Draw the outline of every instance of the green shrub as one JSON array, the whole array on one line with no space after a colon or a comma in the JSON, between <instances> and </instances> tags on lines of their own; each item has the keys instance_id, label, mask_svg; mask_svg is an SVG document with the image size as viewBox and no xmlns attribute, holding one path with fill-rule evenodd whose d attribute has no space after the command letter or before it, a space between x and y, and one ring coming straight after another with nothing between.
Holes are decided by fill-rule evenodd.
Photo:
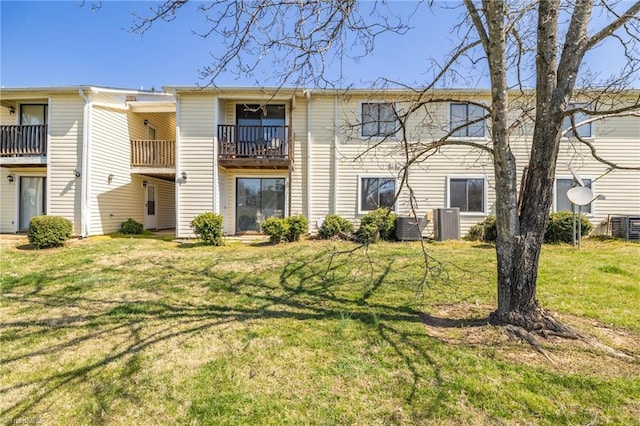
<instances>
[{"instance_id":1,"label":"green shrub","mask_svg":"<svg viewBox=\"0 0 640 426\"><path fill-rule=\"evenodd\" d=\"M570 212L557 212L550 215L546 229L544 240L545 243L558 243L560 242L571 243L573 238L573 214ZM469 231L466 239L487 242L495 242L497 238L496 216L488 216L486 219L473 226ZM593 228L587 217L583 215L581 219L582 235L585 236L589 234Z\"/></svg>"},{"instance_id":2,"label":"green shrub","mask_svg":"<svg viewBox=\"0 0 640 426\"><path fill-rule=\"evenodd\" d=\"M306 217L302 215L296 215L285 218L285 221L287 225L287 229L285 235L285 239L290 242L297 241L300 239L300 236L308 232L309 223Z\"/></svg>"},{"instance_id":3,"label":"green shrub","mask_svg":"<svg viewBox=\"0 0 640 426\"><path fill-rule=\"evenodd\" d=\"M550 215L545 233L544 240L545 243L556 243L561 242L568 243L572 243L573 239L573 216L572 212L557 212ZM581 215L581 218L576 218L579 225L580 223L582 236L587 236L593 228L593 226L585 215Z\"/></svg>"},{"instance_id":4,"label":"green shrub","mask_svg":"<svg viewBox=\"0 0 640 426\"><path fill-rule=\"evenodd\" d=\"M121 223L120 232L124 234L141 234L143 231L143 225L140 223L129 217L126 221Z\"/></svg>"},{"instance_id":5,"label":"green shrub","mask_svg":"<svg viewBox=\"0 0 640 426\"><path fill-rule=\"evenodd\" d=\"M396 218L396 214L384 208L379 208L368 213L362 217L357 235L360 242L364 244L367 244L375 242L379 240L393 241L395 240Z\"/></svg>"},{"instance_id":6,"label":"green shrub","mask_svg":"<svg viewBox=\"0 0 640 426\"><path fill-rule=\"evenodd\" d=\"M352 233L354 228L351 222L337 215L327 215L324 220L322 226L320 227L318 235L320 239L329 239L339 235L341 238L348 237Z\"/></svg>"},{"instance_id":7,"label":"green shrub","mask_svg":"<svg viewBox=\"0 0 640 426\"><path fill-rule=\"evenodd\" d=\"M193 229L195 234L208 245L221 246L223 243L223 216L219 214L211 212L205 212L195 217L190 224Z\"/></svg>"},{"instance_id":8,"label":"green shrub","mask_svg":"<svg viewBox=\"0 0 640 426\"><path fill-rule=\"evenodd\" d=\"M466 239L473 241L492 242L496 242L497 236L496 217L492 215L487 217L482 221L473 226L469 231L467 235Z\"/></svg>"},{"instance_id":9,"label":"green shrub","mask_svg":"<svg viewBox=\"0 0 640 426\"><path fill-rule=\"evenodd\" d=\"M262 232L270 237L270 241L275 244L280 243L283 238L288 235L289 231L289 223L285 219L274 217L269 217L262 222L261 226Z\"/></svg>"},{"instance_id":10,"label":"green shrub","mask_svg":"<svg viewBox=\"0 0 640 426\"><path fill-rule=\"evenodd\" d=\"M54 247L63 245L66 240L70 238L73 230L73 225L68 219L56 216L47 216L46 215L33 217L30 222L28 232L28 239L30 243L38 249Z\"/></svg>"}]
</instances>

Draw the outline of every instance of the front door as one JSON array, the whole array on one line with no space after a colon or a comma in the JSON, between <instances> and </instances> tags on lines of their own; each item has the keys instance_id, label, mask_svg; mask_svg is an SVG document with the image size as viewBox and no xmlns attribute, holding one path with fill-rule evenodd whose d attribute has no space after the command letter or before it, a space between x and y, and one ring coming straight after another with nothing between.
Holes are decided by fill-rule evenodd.
<instances>
[{"instance_id":1,"label":"front door","mask_svg":"<svg viewBox=\"0 0 640 426\"><path fill-rule=\"evenodd\" d=\"M238 178L236 188L236 233L253 232L260 232L261 222L270 217L284 217L285 203L285 178Z\"/></svg>"},{"instance_id":2,"label":"front door","mask_svg":"<svg viewBox=\"0 0 640 426\"><path fill-rule=\"evenodd\" d=\"M146 188L145 218L145 229L156 229L157 225L156 212L157 203L156 202L156 187L150 184L148 184Z\"/></svg>"},{"instance_id":3,"label":"front door","mask_svg":"<svg viewBox=\"0 0 640 426\"><path fill-rule=\"evenodd\" d=\"M30 220L35 216L41 215L46 213L45 208L45 177L37 177L21 176L19 184L20 197L19 208L19 231L28 231Z\"/></svg>"}]
</instances>

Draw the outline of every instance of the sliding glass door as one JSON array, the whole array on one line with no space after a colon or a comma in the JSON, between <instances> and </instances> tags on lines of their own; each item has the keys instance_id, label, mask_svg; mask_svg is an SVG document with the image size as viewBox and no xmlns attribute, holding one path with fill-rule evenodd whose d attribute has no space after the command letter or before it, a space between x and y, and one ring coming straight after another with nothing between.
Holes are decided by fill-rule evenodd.
<instances>
[{"instance_id":1,"label":"sliding glass door","mask_svg":"<svg viewBox=\"0 0 640 426\"><path fill-rule=\"evenodd\" d=\"M45 177L36 177L22 176L20 179L19 223L19 231L28 231L30 220L35 216L45 214Z\"/></svg>"},{"instance_id":2,"label":"sliding glass door","mask_svg":"<svg viewBox=\"0 0 640 426\"><path fill-rule=\"evenodd\" d=\"M236 185L236 233L251 232L260 232L260 224L266 219L270 217L283 217L285 206L285 178L237 178Z\"/></svg>"}]
</instances>

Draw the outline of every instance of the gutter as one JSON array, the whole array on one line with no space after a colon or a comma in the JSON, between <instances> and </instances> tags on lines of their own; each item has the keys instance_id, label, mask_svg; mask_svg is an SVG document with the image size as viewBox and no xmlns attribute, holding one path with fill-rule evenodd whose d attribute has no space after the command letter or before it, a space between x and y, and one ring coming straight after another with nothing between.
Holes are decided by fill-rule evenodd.
<instances>
[{"instance_id":1,"label":"gutter","mask_svg":"<svg viewBox=\"0 0 640 426\"><path fill-rule=\"evenodd\" d=\"M90 145L91 119L92 103L84 93L83 89L79 89L78 93L85 102L83 110L83 127L82 150L82 159L80 172L82 176L74 179L81 179L81 238L88 237L89 233L90 208L89 169Z\"/></svg>"}]
</instances>

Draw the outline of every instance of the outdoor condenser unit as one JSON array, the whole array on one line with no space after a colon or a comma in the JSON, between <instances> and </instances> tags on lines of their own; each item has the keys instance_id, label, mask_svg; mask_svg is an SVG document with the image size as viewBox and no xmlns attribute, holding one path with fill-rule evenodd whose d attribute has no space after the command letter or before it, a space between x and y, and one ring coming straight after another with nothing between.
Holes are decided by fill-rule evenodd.
<instances>
[{"instance_id":1,"label":"outdoor condenser unit","mask_svg":"<svg viewBox=\"0 0 640 426\"><path fill-rule=\"evenodd\" d=\"M434 239L437 241L452 240L450 239L456 240L460 238L460 211L458 207L453 208L442 208L434 209L433 213L434 227Z\"/></svg>"},{"instance_id":2,"label":"outdoor condenser unit","mask_svg":"<svg viewBox=\"0 0 640 426\"><path fill-rule=\"evenodd\" d=\"M635 215L633 216L629 215L627 216L613 216L610 218L612 235L613 237L622 238L627 240L640 242L640 215Z\"/></svg>"},{"instance_id":3,"label":"outdoor condenser unit","mask_svg":"<svg viewBox=\"0 0 640 426\"><path fill-rule=\"evenodd\" d=\"M423 217L418 218L412 217L397 217L396 224L396 238L400 241L416 241L420 240L423 231L426 225L426 219Z\"/></svg>"}]
</instances>

